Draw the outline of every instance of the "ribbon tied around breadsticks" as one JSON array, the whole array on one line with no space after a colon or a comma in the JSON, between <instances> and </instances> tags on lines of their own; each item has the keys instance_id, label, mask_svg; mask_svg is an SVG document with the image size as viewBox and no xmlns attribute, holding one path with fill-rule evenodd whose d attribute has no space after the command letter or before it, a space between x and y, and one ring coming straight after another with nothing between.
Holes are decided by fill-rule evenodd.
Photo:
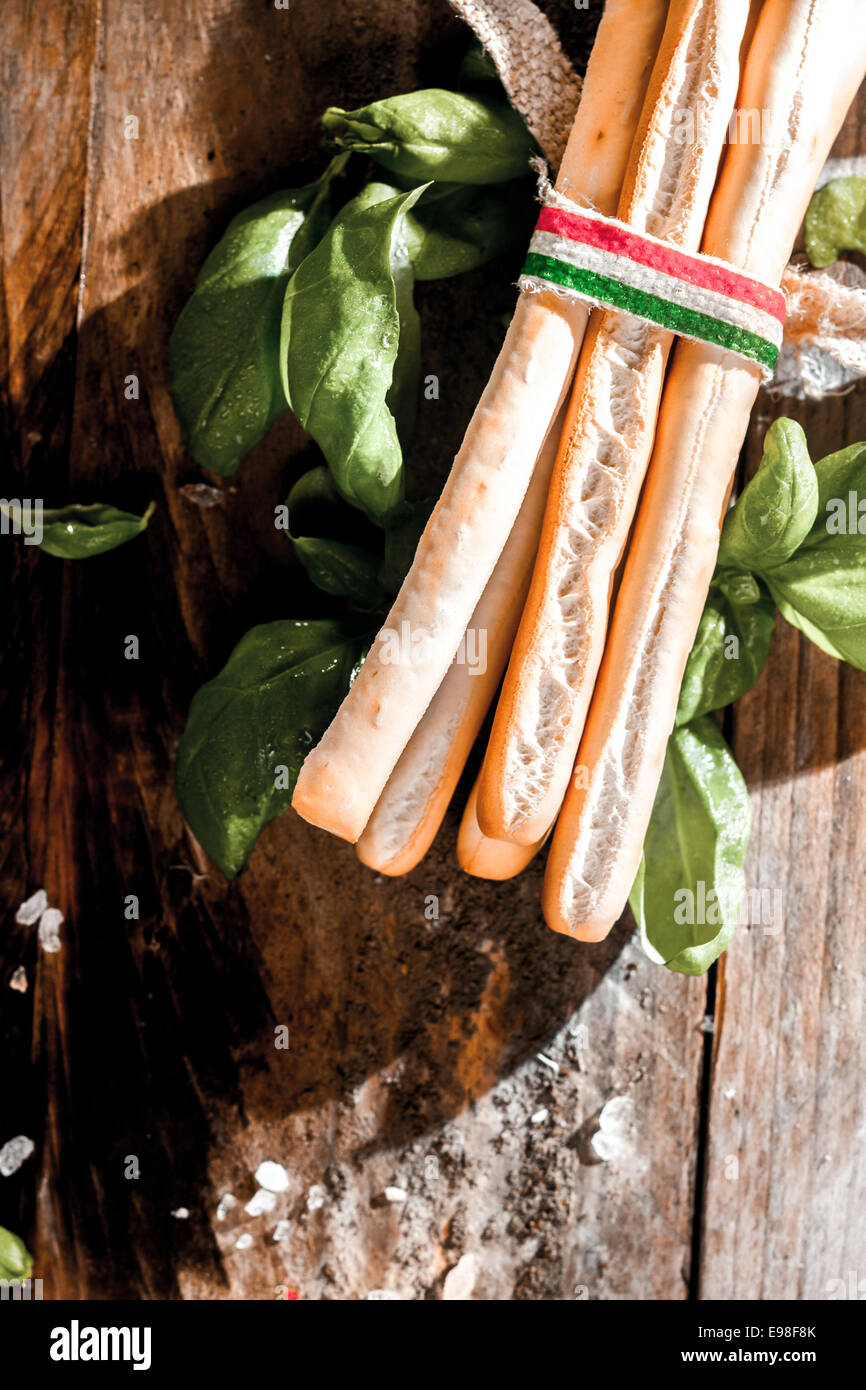
<instances>
[{"instance_id":1,"label":"ribbon tied around breadsticks","mask_svg":"<svg viewBox=\"0 0 866 1390\"><path fill-rule=\"evenodd\" d=\"M733 265L706 255L688 253L614 219L568 202L562 195L551 191L546 196L519 281L520 290L530 291L553 287L559 293L630 314L682 336L731 351L760 366L764 380L770 380L781 348L785 315L785 299L781 291L747 275Z\"/></svg>"}]
</instances>

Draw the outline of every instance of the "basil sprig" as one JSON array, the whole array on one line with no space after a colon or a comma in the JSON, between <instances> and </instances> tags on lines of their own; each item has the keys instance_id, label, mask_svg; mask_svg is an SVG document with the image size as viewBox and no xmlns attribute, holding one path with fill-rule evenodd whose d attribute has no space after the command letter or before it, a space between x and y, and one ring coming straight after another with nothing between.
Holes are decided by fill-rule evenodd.
<instances>
[{"instance_id":1,"label":"basil sprig","mask_svg":"<svg viewBox=\"0 0 866 1390\"><path fill-rule=\"evenodd\" d=\"M812 264L820 268L826 267L838 259L843 250L866 252L866 178L853 176L834 179L814 193L807 210L805 222L805 237L807 253Z\"/></svg>"},{"instance_id":2,"label":"basil sprig","mask_svg":"<svg viewBox=\"0 0 866 1390\"><path fill-rule=\"evenodd\" d=\"M169 344L169 367L174 405L188 448L198 463L219 474L233 475L246 455L288 407L280 381L279 344L283 299L290 274L313 248L330 223L330 185L345 166L348 156L335 157L319 180L300 188L280 191L257 202L235 217L201 268L194 291L178 319Z\"/></svg>"},{"instance_id":3,"label":"basil sprig","mask_svg":"<svg viewBox=\"0 0 866 1390\"><path fill-rule=\"evenodd\" d=\"M256 626L239 641L221 672L196 692L178 751L176 778L181 807L197 839L229 879L241 870L261 830L290 805L293 787L305 755L321 736L353 680L372 634L370 620L360 618L339 620L287 620Z\"/></svg>"},{"instance_id":4,"label":"basil sprig","mask_svg":"<svg viewBox=\"0 0 866 1390\"><path fill-rule=\"evenodd\" d=\"M492 184L505 182L528 172L535 145L521 117L501 95L461 92L433 88L387 98L349 112L337 107L328 108L321 119L324 130L338 148L368 155L392 174L416 183L434 180L467 184Z\"/></svg>"},{"instance_id":5,"label":"basil sprig","mask_svg":"<svg viewBox=\"0 0 866 1390\"><path fill-rule=\"evenodd\" d=\"M677 713L639 871L629 898L648 954L674 971L701 974L724 950L734 934L745 887L742 869L748 839L749 809L745 786L718 728L706 715L738 698L755 684L765 664L778 610L823 650L866 670L866 444L856 444L812 464L802 429L793 420L779 419L767 431L761 465L725 518L716 570L683 681Z\"/></svg>"}]
</instances>

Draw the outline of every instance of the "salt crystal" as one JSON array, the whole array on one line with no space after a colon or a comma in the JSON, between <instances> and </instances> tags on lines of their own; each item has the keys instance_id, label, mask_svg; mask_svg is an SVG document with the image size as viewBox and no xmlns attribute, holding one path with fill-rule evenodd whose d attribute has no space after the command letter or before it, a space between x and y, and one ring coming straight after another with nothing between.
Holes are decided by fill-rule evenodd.
<instances>
[{"instance_id":1,"label":"salt crystal","mask_svg":"<svg viewBox=\"0 0 866 1390\"><path fill-rule=\"evenodd\" d=\"M38 930L38 938L43 950L47 953L55 953L60 951L62 945L59 933L59 929L64 920L63 914L56 908L48 908L43 913L40 920Z\"/></svg>"},{"instance_id":2,"label":"salt crystal","mask_svg":"<svg viewBox=\"0 0 866 1390\"><path fill-rule=\"evenodd\" d=\"M224 1221L229 1211L237 1205L237 1200L232 1193L225 1193L220 1199L216 1209L216 1219L219 1221Z\"/></svg>"},{"instance_id":3,"label":"salt crystal","mask_svg":"<svg viewBox=\"0 0 866 1390\"><path fill-rule=\"evenodd\" d=\"M245 1250L250 1248L253 1243L253 1237L250 1233L245 1233L240 1235L235 1244L235 1248L239 1250Z\"/></svg>"},{"instance_id":4,"label":"salt crystal","mask_svg":"<svg viewBox=\"0 0 866 1390\"><path fill-rule=\"evenodd\" d=\"M598 1158L606 1161L618 1157L624 1157L628 1150L628 1135L632 1119L632 1102L628 1096L614 1097L603 1106L598 1117L598 1131L592 1136L591 1145Z\"/></svg>"},{"instance_id":5,"label":"salt crystal","mask_svg":"<svg viewBox=\"0 0 866 1390\"><path fill-rule=\"evenodd\" d=\"M15 922L20 925L32 925L38 921L48 906L47 894L44 889L39 889L29 898L20 905L15 914Z\"/></svg>"},{"instance_id":6,"label":"salt crystal","mask_svg":"<svg viewBox=\"0 0 866 1390\"><path fill-rule=\"evenodd\" d=\"M734 1099L736 1095L736 1092L734 1088L728 1088L724 1093L725 1098L730 1099Z\"/></svg>"},{"instance_id":7,"label":"salt crystal","mask_svg":"<svg viewBox=\"0 0 866 1390\"><path fill-rule=\"evenodd\" d=\"M280 1193L286 1191L289 1186L289 1177L287 1171L280 1163L273 1161L264 1161L258 1167L255 1174L256 1181L261 1188L273 1193Z\"/></svg>"},{"instance_id":8,"label":"salt crystal","mask_svg":"<svg viewBox=\"0 0 866 1390\"><path fill-rule=\"evenodd\" d=\"M558 1062L541 1052L540 1051L537 1055L537 1059L544 1065L551 1069L557 1075L560 1069Z\"/></svg>"},{"instance_id":9,"label":"salt crystal","mask_svg":"<svg viewBox=\"0 0 866 1390\"><path fill-rule=\"evenodd\" d=\"M533 1113L533 1114L530 1118L530 1123L534 1125L541 1124L548 1118L549 1112L547 1108L543 1108Z\"/></svg>"},{"instance_id":10,"label":"salt crystal","mask_svg":"<svg viewBox=\"0 0 866 1390\"><path fill-rule=\"evenodd\" d=\"M187 1220L190 1215L189 1209L185 1207L180 1207L171 1211L171 1216L176 1219L181 1220Z\"/></svg>"},{"instance_id":11,"label":"salt crystal","mask_svg":"<svg viewBox=\"0 0 866 1390\"><path fill-rule=\"evenodd\" d=\"M9 1140L0 1150L0 1175L7 1177L15 1173L30 1156L34 1151L34 1143L29 1137L21 1135Z\"/></svg>"},{"instance_id":12,"label":"salt crystal","mask_svg":"<svg viewBox=\"0 0 866 1390\"><path fill-rule=\"evenodd\" d=\"M443 1284L442 1299L446 1301L459 1301L469 1299L473 1290L476 1278L476 1258L474 1254L468 1253L462 1256L457 1263L447 1274Z\"/></svg>"},{"instance_id":13,"label":"salt crystal","mask_svg":"<svg viewBox=\"0 0 866 1390\"><path fill-rule=\"evenodd\" d=\"M28 989L28 980L25 968L20 965L14 972L10 979L9 984L10 988L18 992L26 993Z\"/></svg>"},{"instance_id":14,"label":"salt crystal","mask_svg":"<svg viewBox=\"0 0 866 1390\"><path fill-rule=\"evenodd\" d=\"M385 1199L389 1202L394 1203L401 1203L407 1200L408 1194L406 1190L396 1186L386 1186L384 1190Z\"/></svg>"},{"instance_id":15,"label":"salt crystal","mask_svg":"<svg viewBox=\"0 0 866 1390\"><path fill-rule=\"evenodd\" d=\"M309 1211L319 1210L324 1204L325 1196L324 1188L318 1185L314 1185L309 1189L306 1206Z\"/></svg>"},{"instance_id":16,"label":"salt crystal","mask_svg":"<svg viewBox=\"0 0 866 1390\"><path fill-rule=\"evenodd\" d=\"M276 1196L272 1193L260 1188L245 1206L244 1210L252 1217L257 1217L262 1214L273 1210L276 1205Z\"/></svg>"},{"instance_id":17,"label":"salt crystal","mask_svg":"<svg viewBox=\"0 0 866 1390\"><path fill-rule=\"evenodd\" d=\"M206 509L222 505L224 501L224 496L221 490L204 483L193 483L181 487L180 492L183 497L195 505Z\"/></svg>"},{"instance_id":18,"label":"salt crystal","mask_svg":"<svg viewBox=\"0 0 866 1390\"><path fill-rule=\"evenodd\" d=\"M703 1016L701 1020L700 1027L701 1032L708 1034L713 1034L715 1030L715 1021L713 1016L708 1014Z\"/></svg>"},{"instance_id":19,"label":"salt crystal","mask_svg":"<svg viewBox=\"0 0 866 1390\"><path fill-rule=\"evenodd\" d=\"M276 1242L281 1242L287 1239L290 1233L291 1223L289 1219L284 1218L278 1221L273 1233L273 1240Z\"/></svg>"}]
</instances>

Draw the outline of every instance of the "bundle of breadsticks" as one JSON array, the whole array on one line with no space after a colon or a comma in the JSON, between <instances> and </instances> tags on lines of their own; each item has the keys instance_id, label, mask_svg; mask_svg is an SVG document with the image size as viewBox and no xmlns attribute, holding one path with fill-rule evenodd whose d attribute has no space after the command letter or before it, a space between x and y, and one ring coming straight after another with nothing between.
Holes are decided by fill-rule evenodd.
<instances>
[{"instance_id":1,"label":"bundle of breadsticks","mask_svg":"<svg viewBox=\"0 0 866 1390\"><path fill-rule=\"evenodd\" d=\"M506 878L522 869L552 833L542 900L551 927L586 941L605 936L622 910L638 866L686 665L713 571L724 512L754 399L778 352L785 301L777 290L816 179L866 69L866 29L859 0L607 0L556 186L546 187L510 330L402 589L333 723L303 765L292 804L307 820L355 843L363 862L385 874L406 873L427 853L501 682L489 744L461 826L457 853L464 869L481 877ZM481 671L465 659L467 633L487 634L487 666ZM759 137L738 139L737 112L761 112ZM425 636L395 662L393 633Z\"/></svg>"}]
</instances>

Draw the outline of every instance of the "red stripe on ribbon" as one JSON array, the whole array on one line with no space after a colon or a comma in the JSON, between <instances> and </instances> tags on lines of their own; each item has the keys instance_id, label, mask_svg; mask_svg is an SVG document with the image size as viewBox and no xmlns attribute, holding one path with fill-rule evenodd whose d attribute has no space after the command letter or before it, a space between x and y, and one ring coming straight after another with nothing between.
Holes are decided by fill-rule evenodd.
<instances>
[{"instance_id":1,"label":"red stripe on ribbon","mask_svg":"<svg viewBox=\"0 0 866 1390\"><path fill-rule=\"evenodd\" d=\"M783 295L758 281L699 256L694 256L610 222L574 214L550 206L542 208L536 230L552 233L623 257L701 288L715 291L769 313L784 325L786 305Z\"/></svg>"}]
</instances>

